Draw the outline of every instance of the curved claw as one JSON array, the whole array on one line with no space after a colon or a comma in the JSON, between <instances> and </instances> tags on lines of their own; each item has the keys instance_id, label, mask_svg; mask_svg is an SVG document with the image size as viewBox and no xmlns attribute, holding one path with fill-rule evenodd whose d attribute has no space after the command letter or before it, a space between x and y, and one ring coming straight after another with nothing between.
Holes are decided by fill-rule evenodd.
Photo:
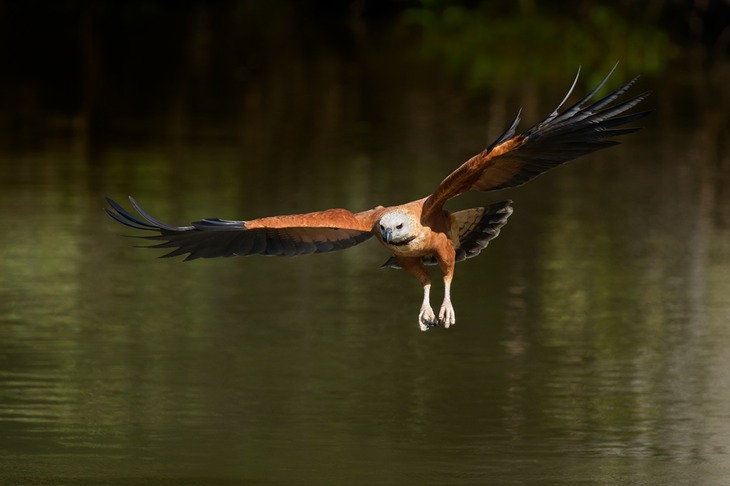
<instances>
[{"instance_id":1,"label":"curved claw","mask_svg":"<svg viewBox=\"0 0 730 486\"><path fill-rule=\"evenodd\" d=\"M426 331L434 327L438 324L438 320L437 320L433 310L428 304L424 304L421 308L418 318L419 327L421 331Z\"/></svg>"},{"instance_id":2,"label":"curved claw","mask_svg":"<svg viewBox=\"0 0 730 486\"><path fill-rule=\"evenodd\" d=\"M452 305L450 301L445 300L442 305L439 314L439 321L443 324L445 328L449 328L450 326L455 324L455 312Z\"/></svg>"}]
</instances>

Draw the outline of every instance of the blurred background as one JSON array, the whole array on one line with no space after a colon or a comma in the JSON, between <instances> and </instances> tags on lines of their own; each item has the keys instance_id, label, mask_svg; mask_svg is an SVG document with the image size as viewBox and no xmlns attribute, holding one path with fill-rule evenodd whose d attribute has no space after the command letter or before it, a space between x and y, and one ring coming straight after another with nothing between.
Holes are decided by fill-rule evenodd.
<instances>
[{"instance_id":1,"label":"blurred background","mask_svg":"<svg viewBox=\"0 0 730 486\"><path fill-rule=\"evenodd\" d=\"M0 7L0 484L725 484L730 468L730 5L727 0L518 1L362 0L324 1L3 0ZM209 217L240 219L341 207L356 211L423 198L456 167L499 135L521 107L524 130L552 111L582 66L574 101L620 62L604 93L641 73L632 94L653 91L643 108L655 110L621 145L553 170L522 188L464 195L449 204L455 210L513 198L516 212L485 253L457 266L453 292L458 324L450 330L417 331L421 285L403 272L379 268L389 255L373 241L344 252L295 259L245 258L190 262L154 259L160 251L136 249L128 231L103 214L104 195L123 202L130 193L154 215L174 225ZM433 286L433 305L440 304L441 286Z\"/></svg>"}]
</instances>

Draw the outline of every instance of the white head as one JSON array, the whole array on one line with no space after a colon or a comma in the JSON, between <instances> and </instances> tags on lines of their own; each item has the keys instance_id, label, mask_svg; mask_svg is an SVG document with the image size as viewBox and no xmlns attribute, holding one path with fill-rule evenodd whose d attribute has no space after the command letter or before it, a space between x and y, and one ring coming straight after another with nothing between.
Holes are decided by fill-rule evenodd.
<instances>
[{"instance_id":1,"label":"white head","mask_svg":"<svg viewBox=\"0 0 730 486\"><path fill-rule=\"evenodd\" d=\"M407 244L417 236L417 223L414 217L411 213L401 209L395 209L382 215L377 225L384 243L398 246Z\"/></svg>"}]
</instances>

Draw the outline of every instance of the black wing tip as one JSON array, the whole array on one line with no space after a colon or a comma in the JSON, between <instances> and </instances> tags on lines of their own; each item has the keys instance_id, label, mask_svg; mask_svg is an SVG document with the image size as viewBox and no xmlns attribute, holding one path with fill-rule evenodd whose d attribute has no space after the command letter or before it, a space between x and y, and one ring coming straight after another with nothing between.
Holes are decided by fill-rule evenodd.
<instances>
[{"instance_id":1,"label":"black wing tip","mask_svg":"<svg viewBox=\"0 0 730 486\"><path fill-rule=\"evenodd\" d=\"M109 206L104 208L105 212L116 221L134 229L155 232L151 234L128 236L148 240L153 240L160 243L148 245L134 245L137 247L146 248L165 249L170 250L157 258L170 258L184 255L183 261L188 261L200 258L211 258L215 256L230 256L225 254L221 255L213 255L197 242L200 235L209 235L222 232L246 230L245 222L224 220L219 218L208 218L184 227L171 226L151 216L133 197L129 195L129 201L140 216L133 214L107 195L105 199Z\"/></svg>"},{"instance_id":2,"label":"black wing tip","mask_svg":"<svg viewBox=\"0 0 730 486\"><path fill-rule=\"evenodd\" d=\"M516 129L521 120L522 108L520 108L517 114L511 123L505 131L495 140L486 148L486 152L489 152L497 146L513 137L516 133Z\"/></svg>"},{"instance_id":3,"label":"black wing tip","mask_svg":"<svg viewBox=\"0 0 730 486\"><path fill-rule=\"evenodd\" d=\"M159 228L137 218L114 200L107 196L105 199L111 208L105 207L104 210L108 215L118 222L132 228L140 230L154 231L159 230Z\"/></svg>"},{"instance_id":4,"label":"black wing tip","mask_svg":"<svg viewBox=\"0 0 730 486\"><path fill-rule=\"evenodd\" d=\"M605 96L589 104L589 102L604 86L617 69L618 61L609 72L597 85L578 101L560 113L554 112L544 120L534 126L526 132L527 136L543 134L550 131L562 131L568 127L573 128L585 124L595 125L598 133L610 127L634 121L649 115L654 110L648 110L627 115L618 116L639 104L653 93L649 89L625 101L614 103L632 87L640 77L640 74L635 76L618 88L613 90Z\"/></svg>"},{"instance_id":5,"label":"black wing tip","mask_svg":"<svg viewBox=\"0 0 730 486\"><path fill-rule=\"evenodd\" d=\"M132 205L139 214L146 220L155 227L161 231L176 232L187 231L195 229L193 226L178 227L165 223L160 220L155 218L148 213L132 196L129 196L129 199Z\"/></svg>"},{"instance_id":6,"label":"black wing tip","mask_svg":"<svg viewBox=\"0 0 730 486\"><path fill-rule=\"evenodd\" d=\"M162 233L190 231L196 228L189 226L179 227L167 224L151 216L132 196L128 196L130 202L142 219L134 215L114 200L107 196L104 198L112 209L106 208L104 209L112 218L121 223L136 229L154 231L158 231Z\"/></svg>"}]
</instances>

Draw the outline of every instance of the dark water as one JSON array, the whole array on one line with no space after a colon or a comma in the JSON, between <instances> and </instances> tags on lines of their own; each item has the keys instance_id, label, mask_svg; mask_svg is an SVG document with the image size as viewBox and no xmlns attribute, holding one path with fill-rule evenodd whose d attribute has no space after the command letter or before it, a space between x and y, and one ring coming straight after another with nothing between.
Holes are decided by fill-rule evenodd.
<instances>
[{"instance_id":1,"label":"dark water","mask_svg":"<svg viewBox=\"0 0 730 486\"><path fill-rule=\"evenodd\" d=\"M403 272L378 269L388 256L374 241L344 252L294 259L246 258L191 262L155 259L159 252L132 248L125 230L103 214L103 197L132 194L159 218L178 224L209 216L238 219L340 206L354 210L408 201L429 193L444 176L493 137L520 105L527 124L548 112L571 78L541 91L535 83L498 93L463 94L437 79L392 87L360 75L336 75L347 68L326 60L304 76L306 88L294 88L276 76L252 93L242 118L227 127L226 136L190 140L179 127L149 139L90 141L84 130L43 137L34 143L4 143L0 172L0 484L221 484L725 484L730 474L730 133L727 70L677 72L641 79L640 88L656 91L649 104L659 111L621 146L580 160L511 191L463 196L451 208L461 208L512 198L516 211L498 239L478 258L458 265L454 286L457 326L421 334L416 325L421 286ZM434 305L440 302L440 287L434 287Z\"/></svg>"}]
</instances>

